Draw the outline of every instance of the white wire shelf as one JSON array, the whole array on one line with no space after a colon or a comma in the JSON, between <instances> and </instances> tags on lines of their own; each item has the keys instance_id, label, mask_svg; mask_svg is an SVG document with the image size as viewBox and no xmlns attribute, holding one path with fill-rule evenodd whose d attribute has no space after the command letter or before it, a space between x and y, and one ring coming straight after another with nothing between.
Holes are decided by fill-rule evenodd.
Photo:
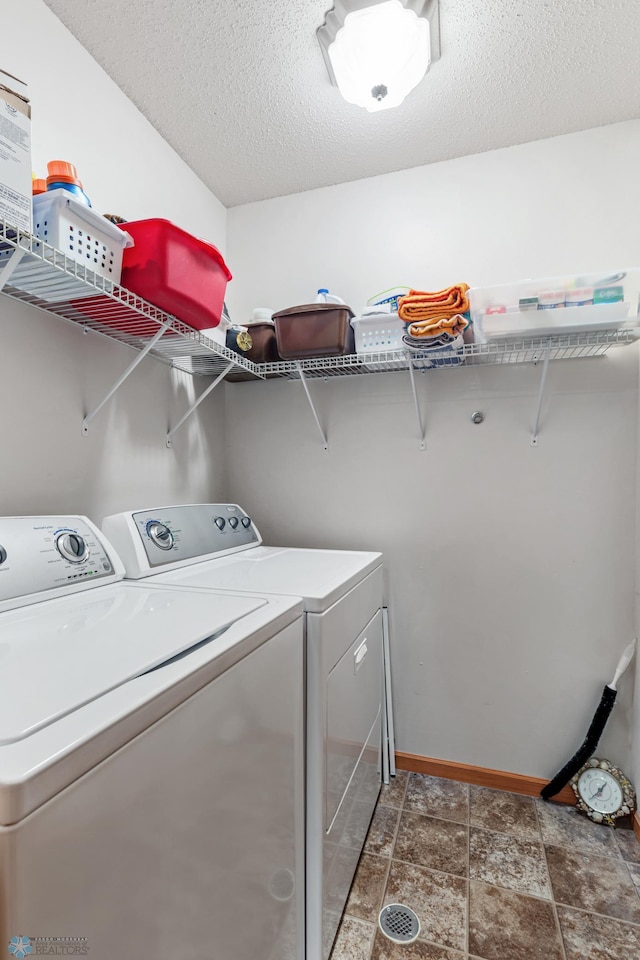
<instances>
[{"instance_id":1,"label":"white wire shelf","mask_svg":"<svg viewBox=\"0 0 640 960\"><path fill-rule=\"evenodd\" d=\"M550 360L596 357L605 354L611 347L632 344L640 335L640 326L614 330L603 330L544 337L466 344L460 354L453 357L432 359L402 351L374 352L336 357L286 361L257 365L257 369L267 378L277 377L289 379L299 379L301 370L307 378L323 378L408 370L411 364L416 371L458 368L462 366L536 363L548 353Z\"/></svg>"},{"instance_id":2,"label":"white wire shelf","mask_svg":"<svg viewBox=\"0 0 640 960\"><path fill-rule=\"evenodd\" d=\"M258 379L264 376L251 361L215 342L121 286L99 275L27 233L18 230L0 219L0 288L5 295L80 325L84 328L149 354L162 361L191 374L206 376L217 376L226 371L229 363ZM164 327L165 333L150 347L150 343Z\"/></svg>"},{"instance_id":3,"label":"white wire shelf","mask_svg":"<svg viewBox=\"0 0 640 960\"><path fill-rule=\"evenodd\" d=\"M165 437L169 447L173 437L200 404L225 378L236 380L260 380L278 378L301 381L326 451L328 440L306 380L405 371L409 373L421 449L426 449L425 433L414 374L421 371L484 365L542 363L542 373L531 443L536 446L548 365L551 360L600 357L613 347L631 344L640 336L639 318L623 327L532 338L503 340L465 345L461 353L450 357L418 355L403 351L383 352L256 364L212 340L119 285L99 275L50 246L0 219L0 291L14 300L28 304L135 349L135 358L101 401L83 416L82 435L88 434L90 423L147 354L191 374L213 378Z\"/></svg>"},{"instance_id":4,"label":"white wire shelf","mask_svg":"<svg viewBox=\"0 0 640 960\"><path fill-rule=\"evenodd\" d=\"M231 372L232 378L246 380L271 378L300 379L301 370L307 378L326 378L408 370L411 365L416 371L474 365L535 363L548 352L549 360L600 357L612 347L630 344L640 336L640 328L610 329L536 338L500 340L465 345L461 354L453 359L433 361L401 351L381 352L256 364L212 340L119 285L98 275L59 251L0 219L0 288L5 295L80 325L84 328L142 351L191 374L214 377ZM150 347L151 341L164 327L165 333Z\"/></svg>"}]
</instances>

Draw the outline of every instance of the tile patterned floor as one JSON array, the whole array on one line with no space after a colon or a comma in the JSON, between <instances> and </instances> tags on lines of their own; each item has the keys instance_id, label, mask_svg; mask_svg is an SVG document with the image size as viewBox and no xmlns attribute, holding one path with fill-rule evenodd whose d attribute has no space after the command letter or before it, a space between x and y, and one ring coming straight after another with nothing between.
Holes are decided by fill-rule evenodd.
<instances>
[{"instance_id":1,"label":"tile patterned floor","mask_svg":"<svg viewBox=\"0 0 640 960\"><path fill-rule=\"evenodd\" d=\"M592 823L569 807L544 803L540 800L402 771L382 790L330 960L640 960L640 845L630 829L613 830ZM377 916L383 904L404 902L420 916L421 936L413 944L395 945L377 930Z\"/></svg>"}]
</instances>

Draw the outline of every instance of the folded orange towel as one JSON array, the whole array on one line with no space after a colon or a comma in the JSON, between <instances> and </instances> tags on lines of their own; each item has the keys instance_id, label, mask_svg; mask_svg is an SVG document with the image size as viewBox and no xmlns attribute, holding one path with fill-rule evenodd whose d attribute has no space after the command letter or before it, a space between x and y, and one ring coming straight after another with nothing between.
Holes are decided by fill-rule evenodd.
<instances>
[{"instance_id":1,"label":"folded orange towel","mask_svg":"<svg viewBox=\"0 0 640 960\"><path fill-rule=\"evenodd\" d=\"M466 293L470 287L465 283L461 283L438 291L432 292L411 290L408 295L399 300L399 315L401 319L408 323L437 318L449 317L466 312L469 308L469 302Z\"/></svg>"},{"instance_id":2,"label":"folded orange towel","mask_svg":"<svg viewBox=\"0 0 640 960\"><path fill-rule=\"evenodd\" d=\"M438 336L444 332L448 333L454 336L460 334L464 333L468 325L467 319L459 314L457 314L452 317L440 317L429 320L418 321L410 324L406 332L411 336L419 338L429 338Z\"/></svg>"}]
</instances>

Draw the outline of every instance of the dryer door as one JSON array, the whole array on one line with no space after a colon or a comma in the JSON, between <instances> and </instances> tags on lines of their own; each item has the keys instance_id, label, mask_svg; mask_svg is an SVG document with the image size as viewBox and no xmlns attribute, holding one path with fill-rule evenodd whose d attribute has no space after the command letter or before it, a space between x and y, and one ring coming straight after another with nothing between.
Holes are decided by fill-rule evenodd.
<instances>
[{"instance_id":1,"label":"dryer door","mask_svg":"<svg viewBox=\"0 0 640 960\"><path fill-rule=\"evenodd\" d=\"M361 759L377 769L379 744L375 741L375 758L363 757L368 743L367 755L371 750L371 735L380 718L382 690L382 616L379 610L331 671L327 680L325 759L326 768L325 829L328 833Z\"/></svg>"}]
</instances>

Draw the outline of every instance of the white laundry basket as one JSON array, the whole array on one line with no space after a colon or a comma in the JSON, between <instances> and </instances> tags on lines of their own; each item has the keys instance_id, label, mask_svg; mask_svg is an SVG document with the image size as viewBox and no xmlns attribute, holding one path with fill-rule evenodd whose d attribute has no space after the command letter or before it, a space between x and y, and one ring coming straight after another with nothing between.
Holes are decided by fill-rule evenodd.
<instances>
[{"instance_id":1,"label":"white laundry basket","mask_svg":"<svg viewBox=\"0 0 640 960\"><path fill-rule=\"evenodd\" d=\"M69 258L83 265L98 276L119 283L121 276L123 249L134 245L131 236L76 199L66 189L57 189L35 196L33 200L33 232L35 236L62 252Z\"/></svg>"},{"instance_id":2,"label":"white laundry basket","mask_svg":"<svg viewBox=\"0 0 640 960\"><path fill-rule=\"evenodd\" d=\"M397 313L380 313L353 318L350 322L354 331L355 341L355 349L357 354L377 352L388 352L402 350L403 346L402 340L405 324L399 317Z\"/></svg>"}]
</instances>

